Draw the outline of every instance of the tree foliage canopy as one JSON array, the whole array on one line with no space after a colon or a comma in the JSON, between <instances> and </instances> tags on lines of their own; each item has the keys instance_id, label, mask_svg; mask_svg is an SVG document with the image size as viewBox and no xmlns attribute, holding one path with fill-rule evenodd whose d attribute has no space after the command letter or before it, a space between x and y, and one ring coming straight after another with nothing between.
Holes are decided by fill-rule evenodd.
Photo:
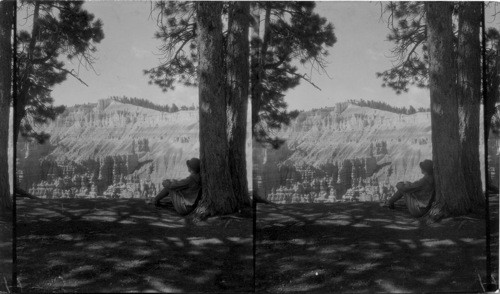
<instances>
[{"instance_id":1,"label":"tree foliage canopy","mask_svg":"<svg viewBox=\"0 0 500 294\"><path fill-rule=\"evenodd\" d=\"M26 21L25 25L20 24L17 36L17 103L15 128L22 136L34 138L41 142L48 138L48 134L36 131L33 126L52 120L65 110L63 106L54 107L51 92L52 87L65 81L69 74L84 83L77 77L80 66L91 68L94 61L93 53L97 50L95 45L103 39L102 22L92 14L82 8L83 1L21 1L19 16ZM78 71L70 69L62 59L65 58L71 62L76 61L78 65ZM26 17L22 16L22 11L26 11Z\"/></svg>"},{"instance_id":2,"label":"tree foliage canopy","mask_svg":"<svg viewBox=\"0 0 500 294\"><path fill-rule=\"evenodd\" d=\"M285 93L300 84L301 80L308 82L315 86L308 74L300 72L298 65L306 65L321 73L325 73L326 62L324 57L328 55L327 47L333 46L336 41L333 25L314 12L315 2L305 2L284 1L280 2L251 2L251 15L250 23L252 39L250 45L251 72L250 76L252 107L252 127L254 136L257 140L273 144L279 144L279 140L270 136L270 131L278 129L299 113L286 111L288 106L284 100ZM162 64L144 72L150 77L150 84L155 84L165 91L174 89L176 84L196 87L198 79L196 70L198 64L196 16L193 2L161 2L156 3L158 27L155 37L164 42L160 49L163 56ZM221 19L227 20L227 14L230 3L224 3ZM223 33L227 41L227 25Z\"/></svg>"},{"instance_id":3,"label":"tree foliage canopy","mask_svg":"<svg viewBox=\"0 0 500 294\"><path fill-rule=\"evenodd\" d=\"M428 49L426 28L427 30L425 11L423 2L390 2L383 7L383 14L387 16L387 24L390 31L386 39L395 44L391 51L396 64L391 68L382 72L377 72L377 77L382 78L382 87L389 87L395 90L399 94L403 92L408 92L410 86L416 86L422 88L428 87ZM487 44L487 71L489 77L494 74L498 74L498 70L495 67L495 60L498 49L499 31L495 28L487 28L485 33ZM460 3L456 3L453 12L455 18L458 13L460 7ZM458 29L456 23L454 23L453 29L456 38L458 33Z\"/></svg>"},{"instance_id":4,"label":"tree foliage canopy","mask_svg":"<svg viewBox=\"0 0 500 294\"><path fill-rule=\"evenodd\" d=\"M500 32L495 28L490 28L486 30L486 56L485 60L487 65L486 70L487 99L486 104L487 106L485 112L487 119L485 128L488 130L491 124L495 133L500 132L500 120L499 115L500 111L500 107L495 105L496 103L500 102Z\"/></svg>"},{"instance_id":5,"label":"tree foliage canopy","mask_svg":"<svg viewBox=\"0 0 500 294\"><path fill-rule=\"evenodd\" d=\"M387 22L390 32L387 37L387 40L393 42L394 46L391 52L393 56L395 63L393 67L382 72L377 73L377 77L382 78L382 87L389 87L395 90L397 94L408 91L411 85L423 88L428 86L428 57L425 15L425 11L423 2L390 2L384 6L384 14L387 15Z\"/></svg>"}]
</instances>

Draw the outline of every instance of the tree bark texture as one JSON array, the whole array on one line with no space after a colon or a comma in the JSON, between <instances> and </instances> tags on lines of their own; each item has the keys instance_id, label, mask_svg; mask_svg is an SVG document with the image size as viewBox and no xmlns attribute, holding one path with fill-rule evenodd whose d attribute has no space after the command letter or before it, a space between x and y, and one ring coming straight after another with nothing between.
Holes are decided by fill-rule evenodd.
<instances>
[{"instance_id":1,"label":"tree bark texture","mask_svg":"<svg viewBox=\"0 0 500 294\"><path fill-rule=\"evenodd\" d=\"M16 1L2 1L0 4L0 206L5 209L10 209L12 206L12 199L10 194L9 177L8 152L9 132L9 115L10 105L12 98L12 89L11 85L12 79L12 54L13 50L12 43L12 32L14 21L14 16L16 5Z\"/></svg>"},{"instance_id":2,"label":"tree bark texture","mask_svg":"<svg viewBox=\"0 0 500 294\"><path fill-rule=\"evenodd\" d=\"M458 215L467 213L470 207L470 200L467 195L462 165L459 131L458 102L456 91L456 69L453 48L452 13L453 2L425 2L427 21L427 31L429 50L429 81L431 104L432 143L436 197L435 205L431 210L431 216L452 214L450 215Z\"/></svg>"},{"instance_id":3,"label":"tree bark texture","mask_svg":"<svg viewBox=\"0 0 500 294\"><path fill-rule=\"evenodd\" d=\"M237 207L237 202L234 195L231 179L228 158L229 153L226 130L227 126L225 91L225 77L224 72L222 24L221 18L222 2L196 2L198 37L199 64L198 68L199 88L200 150L202 188L203 196L195 212L198 217L203 218L217 214L225 214L234 212Z\"/></svg>"},{"instance_id":4,"label":"tree bark texture","mask_svg":"<svg viewBox=\"0 0 500 294\"><path fill-rule=\"evenodd\" d=\"M485 202L482 190L479 149L481 88L481 53L480 34L482 2L461 2L459 10L457 64L458 75L457 78L457 87L459 107L459 132L460 136L463 171L465 178L468 180L465 182L468 196L473 206L482 207Z\"/></svg>"},{"instance_id":5,"label":"tree bark texture","mask_svg":"<svg viewBox=\"0 0 500 294\"><path fill-rule=\"evenodd\" d=\"M248 38L249 26L249 2L238 1L230 3L229 14L229 23L226 53L227 53L226 74L227 89L226 94L228 127L229 161L229 165L234 193L239 207L250 205L248 190L246 158L247 108L248 110L249 86L249 42Z\"/></svg>"}]
</instances>

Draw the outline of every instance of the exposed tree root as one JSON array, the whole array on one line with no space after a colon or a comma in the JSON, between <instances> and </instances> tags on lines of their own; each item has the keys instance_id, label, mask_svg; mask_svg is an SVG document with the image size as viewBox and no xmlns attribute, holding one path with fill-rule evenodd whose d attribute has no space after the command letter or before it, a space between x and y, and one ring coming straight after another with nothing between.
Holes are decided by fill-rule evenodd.
<instances>
[{"instance_id":1,"label":"exposed tree root","mask_svg":"<svg viewBox=\"0 0 500 294\"><path fill-rule=\"evenodd\" d=\"M256 203L260 203L267 204L276 205L276 204L270 201L259 196L258 194L254 193L253 198L253 202Z\"/></svg>"},{"instance_id":2,"label":"exposed tree root","mask_svg":"<svg viewBox=\"0 0 500 294\"><path fill-rule=\"evenodd\" d=\"M15 191L15 197L24 197L32 199L36 199L40 200L40 198L33 195L27 192L22 189L18 188L16 188Z\"/></svg>"},{"instance_id":3,"label":"exposed tree root","mask_svg":"<svg viewBox=\"0 0 500 294\"><path fill-rule=\"evenodd\" d=\"M425 220L426 224L430 224L439 222L443 219L449 217L450 215L444 208L440 202L435 201L432 205L428 213L423 217Z\"/></svg>"},{"instance_id":4,"label":"exposed tree root","mask_svg":"<svg viewBox=\"0 0 500 294\"><path fill-rule=\"evenodd\" d=\"M253 218L253 212L250 205L246 205L239 208L235 208L235 211L226 213L215 213L207 207L203 205L199 205L193 212L186 217L190 222L197 223L201 221L205 221L207 218L214 217L219 217L222 219L236 219Z\"/></svg>"}]
</instances>

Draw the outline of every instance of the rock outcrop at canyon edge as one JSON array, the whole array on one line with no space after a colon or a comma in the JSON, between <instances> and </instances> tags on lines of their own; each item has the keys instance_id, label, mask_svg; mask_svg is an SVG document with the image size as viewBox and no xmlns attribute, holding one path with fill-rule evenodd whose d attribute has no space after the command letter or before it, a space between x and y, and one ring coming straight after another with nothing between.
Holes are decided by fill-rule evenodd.
<instances>
[{"instance_id":1,"label":"rock outcrop at canyon edge","mask_svg":"<svg viewBox=\"0 0 500 294\"><path fill-rule=\"evenodd\" d=\"M92 192L100 196L112 186L126 186L130 189L138 189L142 191L144 186L153 187L156 192L165 178L182 178L187 176L186 160L199 156L199 127L197 110L168 113L123 103L108 99L104 99L95 104L89 104L70 107L54 121L42 128L51 135L49 142L41 145L20 140L17 147L17 173L21 188L34 191L39 194L48 190L52 191L59 185L61 190L67 189L69 195ZM251 140L247 140L247 163L251 156ZM68 189L68 184L73 190ZM137 186L132 188L127 186Z\"/></svg>"},{"instance_id":2,"label":"rock outcrop at canyon edge","mask_svg":"<svg viewBox=\"0 0 500 294\"><path fill-rule=\"evenodd\" d=\"M410 115L400 114L340 102L334 107L302 112L289 126L282 129L277 135L287 141L279 150L265 149L254 143L254 184L259 195L278 203L317 202L327 202L343 200L382 201L393 192L395 184L400 181L414 181L421 177L419 162L425 159L432 159L430 112L421 112Z\"/></svg>"}]
</instances>

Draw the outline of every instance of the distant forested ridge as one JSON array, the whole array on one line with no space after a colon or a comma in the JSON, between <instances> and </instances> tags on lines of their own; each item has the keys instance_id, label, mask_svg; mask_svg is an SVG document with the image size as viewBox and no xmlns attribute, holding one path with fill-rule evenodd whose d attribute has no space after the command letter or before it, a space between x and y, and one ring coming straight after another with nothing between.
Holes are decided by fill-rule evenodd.
<instances>
[{"instance_id":1,"label":"distant forested ridge","mask_svg":"<svg viewBox=\"0 0 500 294\"><path fill-rule=\"evenodd\" d=\"M417 112L430 112L430 108L425 108L421 107L417 109L410 105L408 108L404 107L398 108L400 107L394 107L384 102L378 101L368 100L364 101L366 100L360 99L362 100L348 100L349 103L362 107L367 107L380 110L387 111L399 114L404 114L409 115L413 114Z\"/></svg>"},{"instance_id":2,"label":"distant forested ridge","mask_svg":"<svg viewBox=\"0 0 500 294\"><path fill-rule=\"evenodd\" d=\"M123 103L138 106L155 110L159 111L172 113L176 112L180 110L194 110L198 109L193 105L189 107L184 105L179 108L174 102L170 107L168 104L162 105L156 104L146 99L133 97L131 98L124 96L120 97L116 96L111 96L110 99Z\"/></svg>"}]
</instances>

